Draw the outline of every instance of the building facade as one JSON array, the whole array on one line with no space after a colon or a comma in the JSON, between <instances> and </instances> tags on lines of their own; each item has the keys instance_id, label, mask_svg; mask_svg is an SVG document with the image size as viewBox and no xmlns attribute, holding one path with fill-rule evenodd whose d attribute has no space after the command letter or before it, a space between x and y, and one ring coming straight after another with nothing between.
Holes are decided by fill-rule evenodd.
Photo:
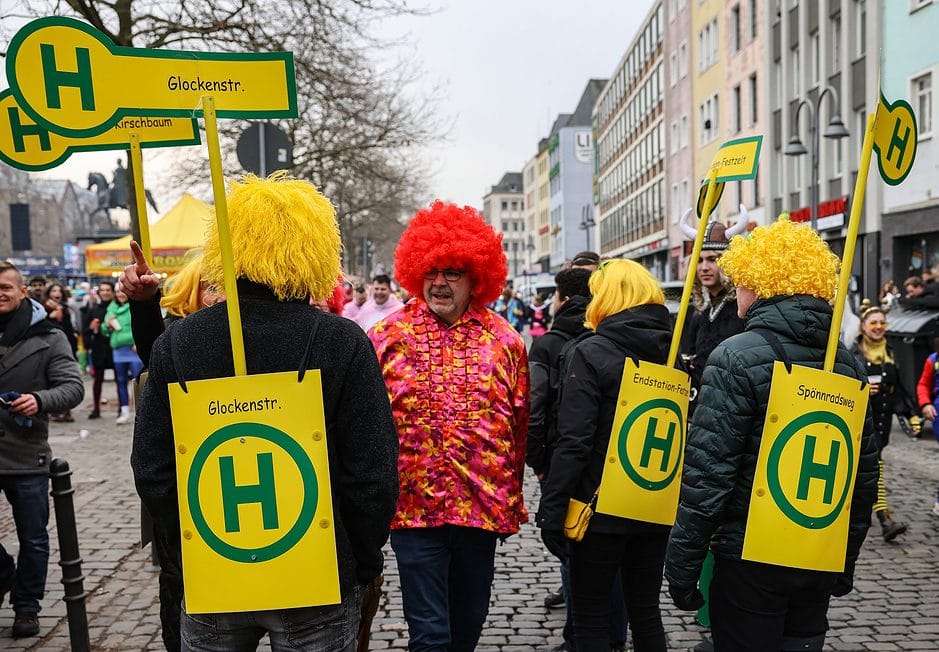
<instances>
[{"instance_id":1,"label":"building facade","mask_svg":"<svg viewBox=\"0 0 939 652\"><path fill-rule=\"evenodd\" d=\"M600 95L592 113L597 155L595 200L600 252L603 256L632 258L644 264L659 280L666 277L669 254L668 228L666 224L665 161L665 15L663 3L655 2Z\"/></svg>"},{"instance_id":2,"label":"building facade","mask_svg":"<svg viewBox=\"0 0 939 652\"><path fill-rule=\"evenodd\" d=\"M526 256L525 245L527 241L523 206L524 202L522 172L506 172L497 184L492 186L490 192L483 197L484 214L486 221L503 235L503 246L509 266L509 279L519 276L526 264Z\"/></svg>"},{"instance_id":3,"label":"building facade","mask_svg":"<svg viewBox=\"0 0 939 652\"><path fill-rule=\"evenodd\" d=\"M818 117L818 230L837 255L842 255L867 116L876 107L880 41L881 3L862 0L836 0L805 2L787 0L771 3L774 8L766 14L767 40L765 69L769 71L767 89L770 118L762 158L770 163L768 178L768 205L772 216L787 210L794 220L810 220L812 189L816 177L812 166L813 134L811 127L813 117ZM865 297L876 296L881 277L880 214L882 187L873 168L867 184L862 219L852 272L862 282L861 291ZM837 115L850 133L846 138L823 137ZM804 146L805 154L785 155L794 138ZM890 3L895 8L909 3ZM794 122L800 105L799 123Z\"/></svg>"},{"instance_id":4,"label":"building facade","mask_svg":"<svg viewBox=\"0 0 939 652\"><path fill-rule=\"evenodd\" d=\"M934 28L939 25L939 3L931 0L913 0L908 3L891 3L883 18L884 49L887 53L882 74L882 89L887 100L907 99L912 107L916 118L918 135L914 163L907 178L898 186L883 185L883 207L880 245L883 280L892 279L899 284L909 276L921 274L939 262L939 146L936 142L936 123L937 117L934 89L939 80L939 43ZM871 172L872 182L877 181L879 176L874 163Z\"/></svg>"},{"instance_id":5,"label":"building facade","mask_svg":"<svg viewBox=\"0 0 939 652\"><path fill-rule=\"evenodd\" d=\"M695 115L692 108L691 43L691 11L688 0L671 0L667 3L664 44L667 55L667 72L668 84L664 101L665 121L668 127L665 133L666 150L665 181L667 189L665 212L669 245L668 263L664 280L669 281L684 279L685 268L684 236L678 224L685 210L694 206L696 187L693 165L692 121Z\"/></svg>"}]
</instances>

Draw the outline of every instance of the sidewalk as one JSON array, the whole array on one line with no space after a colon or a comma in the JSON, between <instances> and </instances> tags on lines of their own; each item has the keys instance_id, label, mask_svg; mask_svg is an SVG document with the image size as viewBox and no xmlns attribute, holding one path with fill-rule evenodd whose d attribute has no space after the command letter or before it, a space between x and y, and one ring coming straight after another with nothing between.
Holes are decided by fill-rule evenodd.
<instances>
[{"instance_id":1,"label":"sidewalk","mask_svg":"<svg viewBox=\"0 0 939 652\"><path fill-rule=\"evenodd\" d=\"M101 420L87 421L87 408L74 410L75 424L51 424L53 455L67 459L74 473L75 499L85 583L92 649L102 651L162 650L158 615L157 570L150 564L150 548L139 548L139 508L129 464L133 426L114 424L117 409L111 383L104 392L111 399ZM826 650L938 650L939 641L939 519L930 513L939 479L939 447L931 437L913 443L896 428L885 456L889 503L910 529L894 543L884 544L875 521L859 561L853 594L834 599L829 614L831 625ZM546 609L542 603L545 594L560 584L556 562L542 549L537 528L529 524L498 549L490 615L479 650L542 651L559 644L564 611ZM41 637L17 640L9 638L13 615L8 603L0 609L0 650L69 651L69 642L53 513L50 525L51 556L46 596L40 616ZM407 636L393 555L387 547L385 596L373 627L372 649L406 649ZM664 591L661 601L670 650L688 650L703 636L693 621L692 615L675 610ZM6 502L0 499L0 540L13 555L17 547L12 518ZM528 475L526 503L533 512L537 501L537 483ZM85 439L78 435L83 428L91 433Z\"/></svg>"}]
</instances>

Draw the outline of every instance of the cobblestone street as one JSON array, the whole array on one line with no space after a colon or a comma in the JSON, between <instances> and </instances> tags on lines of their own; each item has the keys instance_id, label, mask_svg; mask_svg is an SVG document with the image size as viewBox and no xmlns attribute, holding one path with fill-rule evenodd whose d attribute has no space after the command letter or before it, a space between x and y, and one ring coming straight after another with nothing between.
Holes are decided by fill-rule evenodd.
<instances>
[{"instance_id":1,"label":"cobblestone street","mask_svg":"<svg viewBox=\"0 0 939 652\"><path fill-rule=\"evenodd\" d=\"M55 456L67 459L74 471L75 499L83 566L92 648L99 651L162 650L159 631L156 568L150 563L150 549L139 547L139 508L129 464L133 426L115 424L114 384L108 384L104 395L111 399L102 420L87 421L88 408L75 409L76 423L51 425L51 442ZM930 513L939 479L939 447L931 437L913 442L896 429L886 455L889 500L899 519L909 524L909 531L894 543L883 543L876 520L862 553L855 579L855 592L833 600L829 615L832 623L825 649L840 650L939 650L939 519ZM543 549L536 529L530 524L497 550L496 573L490 615L479 649L513 651L545 650L559 643L564 609L547 610L542 603L545 593L560 585L556 562ZM9 637L14 614L7 603L0 611L0 649L57 651L70 649L53 516L50 531L52 550L46 596L40 616L41 637L15 641ZM389 549L386 564L386 595L373 627L373 649L406 648L407 638L394 562ZM675 610L663 591L663 612L671 650L688 650L703 637L701 629L693 623L692 616ZM12 554L17 547L9 508L4 500L0 506L0 539ZM537 485L529 475L527 501L530 508L537 504ZM81 429L90 431L87 437L80 437Z\"/></svg>"}]
</instances>

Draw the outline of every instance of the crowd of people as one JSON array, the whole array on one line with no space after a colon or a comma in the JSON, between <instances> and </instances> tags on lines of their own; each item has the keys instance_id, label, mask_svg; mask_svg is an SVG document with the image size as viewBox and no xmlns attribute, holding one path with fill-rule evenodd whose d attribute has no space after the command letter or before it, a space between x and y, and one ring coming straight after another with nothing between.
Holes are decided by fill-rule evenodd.
<instances>
[{"instance_id":1,"label":"crowd of people","mask_svg":"<svg viewBox=\"0 0 939 652\"><path fill-rule=\"evenodd\" d=\"M344 281L334 208L314 186L279 173L265 179L250 176L229 186L228 209L247 370L251 374L319 370L327 433L340 603L281 610L207 614L186 611L176 459L168 386L232 375L234 370L218 230L165 289L136 244L117 287L103 281L85 304L72 306L62 285L25 283L14 267L0 265L0 378L4 380L2 426L29 443L13 455L0 443L0 490L29 509L13 508L22 549L17 564L0 547L0 595L10 590L16 616L14 636L35 636L48 559L47 420L76 406L83 396L76 332L91 357L94 417L100 416L103 369L113 368L118 385L119 424L130 420L127 382L148 370L138 401L131 463L138 492L153 523L155 550L160 560L161 633L167 650L253 649L266 634L274 650L367 650L370 624L383 591L384 544L394 550L411 650L474 650L488 616L498 545L530 519L522 486L527 465L540 483L535 521L547 551L557 558L560 588L545 603L564 606L568 614L558 650L624 650L629 637L636 652L667 649L659 599L663 578L678 609L704 612L713 637L700 650L822 650L830 598L851 592L858 553L876 513L885 541L899 538L907 528L887 508L884 456L894 414L928 419L939 438L939 359L928 357L916 389L904 387L885 334L892 305L925 306L938 295L935 278L908 278L902 300L891 289L861 310L859 331L838 347L833 372L870 384L871 401L862 431L847 533L825 535L846 551L843 572L828 572L743 560L742 547L775 361L821 369L831 323L839 262L816 232L782 218L741 238L715 222L706 231L677 365L690 375L691 394L680 502L674 527L595 511L627 359L665 365L674 327L660 286L637 262L581 252L556 277L556 291L524 301L505 283L508 271L500 237L474 209L437 201L412 217L396 248L394 278L378 273L369 284ZM17 350L42 344L44 353L14 366L16 378L3 379ZM27 481L44 496L25 498Z\"/></svg>"}]
</instances>

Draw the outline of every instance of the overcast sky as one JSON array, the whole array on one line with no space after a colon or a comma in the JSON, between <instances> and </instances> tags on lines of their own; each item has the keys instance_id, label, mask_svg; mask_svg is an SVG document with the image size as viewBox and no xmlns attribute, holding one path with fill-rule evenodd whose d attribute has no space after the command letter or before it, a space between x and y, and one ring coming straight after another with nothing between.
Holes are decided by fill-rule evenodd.
<instances>
[{"instance_id":1,"label":"overcast sky","mask_svg":"<svg viewBox=\"0 0 939 652\"><path fill-rule=\"evenodd\" d=\"M380 35L406 38L399 55L418 59L422 63L424 88L443 86L439 109L453 124L448 143L414 154L428 157L436 174L429 184L431 197L481 207L483 194L507 171L521 171L558 113L572 112L589 78L608 78L652 5L652 0L587 0L577 4L564 0L445 0L430 5L439 9L431 16L402 18L383 23ZM110 178L118 152L76 154L60 167L40 174L45 177L69 178L85 186L89 170L103 171ZM164 197L164 203L175 201L176 197Z\"/></svg>"}]
</instances>

